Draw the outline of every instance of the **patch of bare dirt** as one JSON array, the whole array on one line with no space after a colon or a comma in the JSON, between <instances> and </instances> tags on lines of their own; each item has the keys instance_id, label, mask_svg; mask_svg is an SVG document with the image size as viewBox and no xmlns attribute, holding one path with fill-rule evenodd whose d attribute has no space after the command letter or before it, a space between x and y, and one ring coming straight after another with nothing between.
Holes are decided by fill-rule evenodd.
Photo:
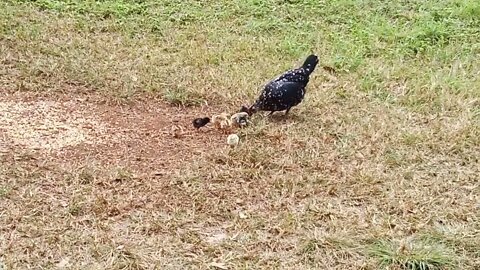
<instances>
[{"instance_id":1,"label":"patch of bare dirt","mask_svg":"<svg viewBox=\"0 0 480 270\"><path fill-rule=\"evenodd\" d=\"M197 132L191 125L191 120L199 116L210 115L215 112L209 107L188 108L174 107L157 100L146 98L125 104L117 104L90 96L44 96L20 93L0 97L0 153L7 155L20 151L27 151L37 157L59 160L65 162L82 164L91 161L114 166L127 167L147 173L155 172L165 173L219 146L223 146L226 135L207 127ZM180 137L173 136L172 131L174 127L180 130Z\"/></svg>"}]
</instances>

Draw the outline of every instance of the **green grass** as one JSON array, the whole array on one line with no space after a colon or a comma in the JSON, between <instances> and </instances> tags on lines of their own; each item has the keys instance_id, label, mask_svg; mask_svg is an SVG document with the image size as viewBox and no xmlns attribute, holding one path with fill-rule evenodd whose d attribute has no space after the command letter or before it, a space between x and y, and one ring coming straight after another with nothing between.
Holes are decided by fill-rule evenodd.
<instances>
[{"instance_id":1,"label":"green grass","mask_svg":"<svg viewBox=\"0 0 480 270\"><path fill-rule=\"evenodd\" d=\"M184 88L174 88L172 89L168 89L164 91L163 96L166 102L167 102L173 105L192 106L201 104L203 101L202 97L197 93Z\"/></svg>"},{"instance_id":2,"label":"green grass","mask_svg":"<svg viewBox=\"0 0 480 270\"><path fill-rule=\"evenodd\" d=\"M165 85L195 84L199 93L210 99L213 92L224 99L231 98L224 93L228 91L237 98L253 97L266 79L290 66L311 51L319 53L322 64L334 66L345 80L353 82L370 96L419 109L426 103L438 102L439 109L452 106L448 101L450 96L463 95L478 97L478 76L472 76L478 67L479 37L478 3L474 1L444 1L437 3L426 1L410 1L379 4L375 1L338 1L328 4L316 1L233 1L228 3L185 1L45 1L8 1L2 4L2 30L5 38L16 40L15 53L22 55L28 52L27 63L19 64L19 76L32 78L29 88L38 89L51 83L49 76L62 76L57 82L72 81L105 92L124 92L153 91L161 93ZM405 84L408 89L405 93L395 93L395 83ZM62 34L53 39L47 34L53 30Z\"/></svg>"},{"instance_id":3,"label":"green grass","mask_svg":"<svg viewBox=\"0 0 480 270\"><path fill-rule=\"evenodd\" d=\"M148 163L142 168L129 167L134 154L103 164L78 164L73 161L67 168L49 156L22 157L22 151L0 157L0 233L9 237L7 242L0 237L1 260L13 268L39 267L52 268L66 257L75 269L210 268L215 265L232 269L379 269L479 269L480 263L479 191L478 186L480 143L480 2L475 0L405 0L401 1L355 0L318 1L274 0L194 1L128 0L40 0L36 1L0 0L0 91L29 93L54 97L60 92L70 97L84 96L145 101L145 112L158 106L156 96L174 107L151 116L133 115L160 130L178 115L237 110L241 104L251 103L268 80L302 62L309 53L317 53L321 61L309 84L306 99L287 120L254 116L253 125L240 132L241 142L237 148L223 148L212 141L204 147L200 142L176 139L177 145L190 144L195 161L183 163L160 178L140 176L158 165ZM160 141L151 146L168 160L177 149ZM397 239L413 238L401 251ZM323 65L336 70L331 74L323 70Z\"/></svg>"},{"instance_id":4,"label":"green grass","mask_svg":"<svg viewBox=\"0 0 480 270\"><path fill-rule=\"evenodd\" d=\"M8 196L9 191L7 187L0 187L0 197L4 197Z\"/></svg>"},{"instance_id":5,"label":"green grass","mask_svg":"<svg viewBox=\"0 0 480 270\"><path fill-rule=\"evenodd\" d=\"M419 241L412 243L405 243L397 244L387 241L383 241L374 245L370 250L371 255L379 258L381 266L386 267L396 266L402 269L415 270L438 269L444 269L448 267L452 267L454 263L452 260L452 252L443 247L437 243L426 243Z\"/></svg>"}]
</instances>

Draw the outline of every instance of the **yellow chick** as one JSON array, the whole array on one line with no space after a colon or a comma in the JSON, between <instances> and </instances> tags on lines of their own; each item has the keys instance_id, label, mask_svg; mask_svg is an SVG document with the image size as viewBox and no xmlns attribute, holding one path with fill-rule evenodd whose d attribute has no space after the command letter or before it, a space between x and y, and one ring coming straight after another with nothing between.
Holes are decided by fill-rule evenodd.
<instances>
[{"instance_id":1,"label":"yellow chick","mask_svg":"<svg viewBox=\"0 0 480 270\"><path fill-rule=\"evenodd\" d=\"M174 138L178 138L185 134L184 129L184 128L178 125L173 125L171 128L170 133Z\"/></svg>"},{"instance_id":2,"label":"yellow chick","mask_svg":"<svg viewBox=\"0 0 480 270\"><path fill-rule=\"evenodd\" d=\"M218 115L213 115L211 121L216 128L219 129L225 129L225 128L230 126L230 121L227 113L222 113Z\"/></svg>"}]
</instances>

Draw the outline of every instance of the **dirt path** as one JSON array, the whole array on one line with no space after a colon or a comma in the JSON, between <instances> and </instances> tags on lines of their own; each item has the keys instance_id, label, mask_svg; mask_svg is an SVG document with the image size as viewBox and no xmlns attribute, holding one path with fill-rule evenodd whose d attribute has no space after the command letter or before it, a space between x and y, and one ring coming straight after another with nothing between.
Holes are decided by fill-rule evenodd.
<instances>
[{"instance_id":1,"label":"dirt path","mask_svg":"<svg viewBox=\"0 0 480 270\"><path fill-rule=\"evenodd\" d=\"M112 104L98 97L86 96L70 96L60 95L47 97L23 93L16 93L0 97L0 153L5 156L21 153L27 153L38 158L51 159L57 162L79 163L98 162L108 166L126 166L144 173L165 173L179 167L218 145L222 145L225 135L208 128L197 133L191 126L191 119L198 116L211 115L212 108L203 107L195 108L182 108L170 106L159 101L147 98L126 104ZM180 129L180 137L174 137L171 130L175 127Z\"/></svg>"}]
</instances>

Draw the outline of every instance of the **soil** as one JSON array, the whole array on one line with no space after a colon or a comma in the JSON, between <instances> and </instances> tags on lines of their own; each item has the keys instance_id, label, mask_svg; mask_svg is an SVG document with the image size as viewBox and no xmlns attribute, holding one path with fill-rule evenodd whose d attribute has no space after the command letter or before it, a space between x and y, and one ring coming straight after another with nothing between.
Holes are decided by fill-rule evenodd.
<instances>
[{"instance_id":1,"label":"soil","mask_svg":"<svg viewBox=\"0 0 480 270\"><path fill-rule=\"evenodd\" d=\"M216 112L212 107L178 107L169 105L158 99L145 97L121 104L98 96L86 95L71 96L56 94L46 95L18 92L0 96L0 154L7 157L25 153L36 158L82 164L92 161L108 166L126 167L145 173L163 174L182 167L184 163L200 157L207 152L220 146L225 147L226 134L214 129L208 125L198 130L194 129L191 122L196 117L209 116Z\"/></svg>"}]
</instances>

